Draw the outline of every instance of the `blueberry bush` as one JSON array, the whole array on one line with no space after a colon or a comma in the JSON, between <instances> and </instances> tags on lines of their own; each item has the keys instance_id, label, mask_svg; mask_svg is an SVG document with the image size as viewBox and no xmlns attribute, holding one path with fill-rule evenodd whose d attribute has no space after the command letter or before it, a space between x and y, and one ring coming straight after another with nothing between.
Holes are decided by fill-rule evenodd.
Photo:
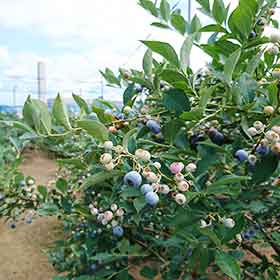
<instances>
[{"instance_id":1,"label":"blueberry bush","mask_svg":"<svg viewBox=\"0 0 280 280\"><path fill-rule=\"evenodd\" d=\"M225 6L223 0L216 0L210 5L209 0L196 0L200 5L200 11L209 17L210 24L203 26L197 15L188 23L178 8L172 7L167 0L156 1L140 0L139 4L155 17L154 26L179 32L185 39L179 53L170 43L157 41L141 41L147 48L143 61L143 69L121 69L116 73L107 68L100 72L111 86L124 88L122 109L105 100L96 100L89 106L80 96L72 95L80 109L80 116L70 119L59 94L50 113L42 101L29 98L24 105L22 127L35 134L62 157L58 161L61 168L55 185L50 188L41 186L31 188L23 184L18 204L8 202L19 194L18 184L10 188L2 202L3 216L33 208L33 215L55 215L61 220L64 230L64 235L49 252L50 261L59 272L64 272L64 276L56 276L55 280L78 279L137 279L133 271L138 266L141 275L147 279L154 279L160 275L161 279L211 279L213 275L221 279L225 275L231 279L279 279L280 257L279 211L280 187L279 169L280 147L280 69L279 60L280 32L274 16L277 0L241 0L235 9ZM212 62L196 73L191 69L189 63L194 47L199 48L209 56ZM264 31L269 26L273 28L267 37Z\"/></svg>"}]
</instances>

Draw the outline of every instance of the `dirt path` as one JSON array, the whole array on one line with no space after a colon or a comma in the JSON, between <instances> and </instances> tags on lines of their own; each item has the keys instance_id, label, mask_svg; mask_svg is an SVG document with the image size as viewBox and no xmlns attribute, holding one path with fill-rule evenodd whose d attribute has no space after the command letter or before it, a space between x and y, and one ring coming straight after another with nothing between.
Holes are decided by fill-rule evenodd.
<instances>
[{"instance_id":1,"label":"dirt path","mask_svg":"<svg viewBox=\"0 0 280 280\"><path fill-rule=\"evenodd\" d=\"M38 218L30 225L26 224L23 222L18 223L15 230L10 229L7 224L0 222L0 280L50 280L56 274L54 270L48 262L47 256L44 254L43 249L49 246L55 238L54 234L57 227L57 223L55 218ZM22 172L35 178L38 184L46 185L49 181L53 179L55 174L56 168L54 161L47 156L47 155L37 151L33 151L26 154L25 159L21 166Z\"/></svg>"}]
</instances>

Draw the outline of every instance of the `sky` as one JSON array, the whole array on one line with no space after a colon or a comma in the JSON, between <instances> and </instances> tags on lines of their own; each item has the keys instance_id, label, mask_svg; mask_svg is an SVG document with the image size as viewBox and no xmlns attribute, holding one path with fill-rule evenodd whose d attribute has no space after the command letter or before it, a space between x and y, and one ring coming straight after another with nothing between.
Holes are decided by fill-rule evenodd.
<instances>
[{"instance_id":1,"label":"sky","mask_svg":"<svg viewBox=\"0 0 280 280\"><path fill-rule=\"evenodd\" d=\"M141 67L143 53L147 49L138 41L145 39L149 36L149 40L158 40L170 42L178 51L184 38L174 32L151 27L150 23L155 19L137 4L138 0L23 0L0 0L0 103L9 104L13 103L12 91L16 91L16 104L21 104L29 94L36 95L37 90L36 79L36 65L38 61L46 62L47 70L48 94L53 97L58 91L65 97L70 96L72 92L79 93L86 98L95 97L100 93L101 85L101 77L99 70L108 67L116 70L120 67ZM197 67L202 67L208 59L197 50L192 55L192 59ZM121 99L120 92L105 86L105 98L111 100ZM187 0L181 0L180 7L185 15L187 14ZM238 0L227 0L234 5ZM193 2L193 15L196 7ZM171 0L175 4L179 0Z\"/></svg>"}]
</instances>

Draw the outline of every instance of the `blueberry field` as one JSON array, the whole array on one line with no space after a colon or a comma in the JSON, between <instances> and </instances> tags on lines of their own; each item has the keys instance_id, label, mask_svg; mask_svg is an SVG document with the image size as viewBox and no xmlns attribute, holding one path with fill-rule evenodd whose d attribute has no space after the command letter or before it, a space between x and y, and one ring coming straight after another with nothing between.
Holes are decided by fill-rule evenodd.
<instances>
[{"instance_id":1,"label":"blueberry field","mask_svg":"<svg viewBox=\"0 0 280 280\"><path fill-rule=\"evenodd\" d=\"M233 9L221 0L197 0L199 11L208 17L210 24L204 26L198 15L188 21L180 10L168 1L139 0L139 7L153 16L152 26L177 33L185 40L179 51L169 42L146 40L140 42L146 49L140 69L108 68L99 70L108 85L122 90L122 107L107 99L95 99L91 104L75 93L73 99L79 108L79 114L69 113L60 94L56 97L51 109L41 100L28 97L23 108L22 117L6 113L0 116L0 279L26 280L140 280L144 279L183 280L231 279L280 280L280 98L280 32L276 15L277 0L239 0L239 4ZM211 61L202 69L195 71L190 65L194 47L206 53ZM28 262L33 264L27 272Z\"/></svg>"}]
</instances>

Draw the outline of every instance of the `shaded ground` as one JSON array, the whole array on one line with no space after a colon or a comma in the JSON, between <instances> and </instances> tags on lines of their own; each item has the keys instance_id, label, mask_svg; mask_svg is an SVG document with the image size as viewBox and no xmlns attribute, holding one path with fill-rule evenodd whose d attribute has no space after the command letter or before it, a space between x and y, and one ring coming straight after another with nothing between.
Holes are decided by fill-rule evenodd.
<instances>
[{"instance_id":1,"label":"shaded ground","mask_svg":"<svg viewBox=\"0 0 280 280\"><path fill-rule=\"evenodd\" d=\"M57 223L56 218L38 218L30 225L24 223L24 222L17 224L16 230L11 230L6 223L0 222L0 280L50 280L55 275L55 271L49 263L47 258L43 251L44 247L46 249L55 239L55 235ZM48 182L53 179L55 175L56 167L54 160L50 159L46 154L37 151L33 151L27 153L21 167L22 172L35 178L38 184L47 185Z\"/></svg>"}]
</instances>

